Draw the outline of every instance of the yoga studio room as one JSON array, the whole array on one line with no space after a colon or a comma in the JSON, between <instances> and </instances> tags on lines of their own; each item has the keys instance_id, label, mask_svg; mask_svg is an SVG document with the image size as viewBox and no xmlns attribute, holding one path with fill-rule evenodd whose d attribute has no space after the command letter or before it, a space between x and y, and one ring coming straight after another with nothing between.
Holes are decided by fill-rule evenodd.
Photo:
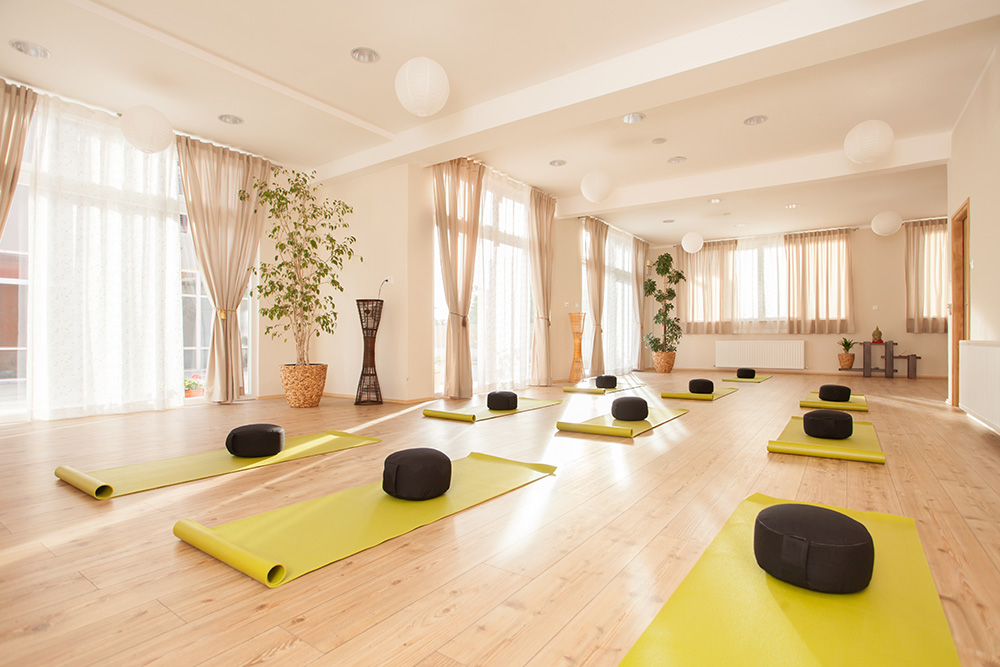
<instances>
[{"instance_id":1,"label":"yoga studio room","mask_svg":"<svg viewBox=\"0 0 1000 667\"><path fill-rule=\"evenodd\" d=\"M1000 113L1000 3L995 0L545 0L538 2L231 0L3 0L0 16L0 664L52 667L618 667L1000 667Z\"/></svg>"}]
</instances>

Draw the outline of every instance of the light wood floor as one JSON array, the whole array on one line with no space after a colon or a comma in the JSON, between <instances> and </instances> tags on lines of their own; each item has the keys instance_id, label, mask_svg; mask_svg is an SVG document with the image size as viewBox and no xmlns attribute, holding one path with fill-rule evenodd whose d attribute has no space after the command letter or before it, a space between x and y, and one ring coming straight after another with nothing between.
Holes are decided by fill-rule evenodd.
<instances>
[{"instance_id":1,"label":"light wood floor","mask_svg":"<svg viewBox=\"0 0 1000 667\"><path fill-rule=\"evenodd\" d=\"M555 421L608 413L613 397L562 393L558 387L525 389L520 396L563 399L562 405L474 424L422 418L422 405L354 406L350 400L326 398L317 410L291 410L279 399L151 413L0 427L0 663L26 665L394 665L421 666L616 665L669 597L742 498L752 493L914 516L963 665L1000 665L1000 438L945 404L945 381L783 374L761 384L740 384L738 393L714 402L663 401L691 412L632 441L556 433ZM177 519L189 518L209 526L381 479L382 461L392 450L431 445L458 459L472 450L558 465L557 474L271 590L179 541L170 532ZM256 421L282 424L290 436L336 428L384 439L380 444L99 502L56 480L52 471L60 463L91 470L220 448L231 427ZM885 466L766 453L766 442L780 432L806 393L838 380L869 396L873 421L888 459ZM637 392L658 403L659 391L684 389L692 376L719 380L727 374L677 371L669 375L637 374L650 386ZM482 402L478 399L435 403L453 406Z\"/></svg>"}]
</instances>

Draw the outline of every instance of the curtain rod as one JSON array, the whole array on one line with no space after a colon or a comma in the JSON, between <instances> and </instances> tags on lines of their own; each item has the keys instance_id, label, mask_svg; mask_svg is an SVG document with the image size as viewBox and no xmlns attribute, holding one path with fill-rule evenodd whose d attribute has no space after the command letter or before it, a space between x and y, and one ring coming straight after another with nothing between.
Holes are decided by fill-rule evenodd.
<instances>
[{"instance_id":1,"label":"curtain rod","mask_svg":"<svg viewBox=\"0 0 1000 667\"><path fill-rule=\"evenodd\" d=\"M608 223L604 220L596 216L577 216L578 220L582 220L588 217L593 218L601 222L607 226L627 235L631 236L640 240L641 241L650 245L650 249L655 246L647 240L632 233L617 227Z\"/></svg>"}]
</instances>

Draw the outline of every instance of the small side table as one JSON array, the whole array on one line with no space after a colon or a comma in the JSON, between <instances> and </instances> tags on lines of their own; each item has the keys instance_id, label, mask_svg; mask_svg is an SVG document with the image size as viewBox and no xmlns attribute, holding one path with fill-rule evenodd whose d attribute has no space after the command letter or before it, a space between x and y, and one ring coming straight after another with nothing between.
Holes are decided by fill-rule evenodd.
<instances>
[{"instance_id":1,"label":"small side table","mask_svg":"<svg viewBox=\"0 0 1000 667\"><path fill-rule=\"evenodd\" d=\"M584 372L582 354L582 339L584 327L584 321L586 313L569 313L569 315L574 343L574 352L569 380L572 383L578 382L584 378Z\"/></svg>"},{"instance_id":2,"label":"small side table","mask_svg":"<svg viewBox=\"0 0 1000 667\"><path fill-rule=\"evenodd\" d=\"M383 404L375 363L375 343L384 301L380 299L358 299L357 303L364 341L364 349L363 364L355 401L355 405Z\"/></svg>"},{"instance_id":3,"label":"small side table","mask_svg":"<svg viewBox=\"0 0 1000 667\"><path fill-rule=\"evenodd\" d=\"M894 364L894 342L889 339L881 343L877 343L869 341L863 341L863 377L870 377L873 371L883 371L886 378L893 378L895 373ZM872 354L872 345L884 345L884 353L883 358L885 365L884 367L877 367L873 365Z\"/></svg>"}]
</instances>

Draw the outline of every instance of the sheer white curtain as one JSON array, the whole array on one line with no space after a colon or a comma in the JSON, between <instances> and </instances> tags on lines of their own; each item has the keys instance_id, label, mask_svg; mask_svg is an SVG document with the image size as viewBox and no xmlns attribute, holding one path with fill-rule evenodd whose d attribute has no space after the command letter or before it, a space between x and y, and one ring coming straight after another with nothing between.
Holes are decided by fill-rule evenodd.
<instances>
[{"instance_id":1,"label":"sheer white curtain","mask_svg":"<svg viewBox=\"0 0 1000 667\"><path fill-rule=\"evenodd\" d=\"M605 248L608 229L608 225L599 219L587 216L583 218L582 253L585 260L583 286L583 300L586 316L584 322L584 363L590 375L600 375L605 373L603 337L604 284L605 276Z\"/></svg>"},{"instance_id":2,"label":"sheer white curtain","mask_svg":"<svg viewBox=\"0 0 1000 667\"><path fill-rule=\"evenodd\" d=\"M676 267L687 278L677 286L677 312L685 334L732 334L735 313L734 260L737 244L735 240L706 242L698 253L690 254L678 246L672 249ZM658 285L662 285L662 279L657 278Z\"/></svg>"},{"instance_id":3,"label":"sheer white curtain","mask_svg":"<svg viewBox=\"0 0 1000 667\"><path fill-rule=\"evenodd\" d=\"M734 301L733 311L735 315L732 333L779 333L787 331L788 309L788 266L785 254L785 241L782 235L744 238L737 240L733 255Z\"/></svg>"},{"instance_id":4,"label":"sheer white curtain","mask_svg":"<svg viewBox=\"0 0 1000 667\"><path fill-rule=\"evenodd\" d=\"M36 110L35 172L31 192L29 303L29 399L32 419L53 419L183 406L182 333L177 155L173 145L161 154L146 155L125 142L116 117L40 94Z\"/></svg>"},{"instance_id":5,"label":"sheer white curtain","mask_svg":"<svg viewBox=\"0 0 1000 667\"><path fill-rule=\"evenodd\" d=\"M943 333L947 331L947 308L949 280L948 271L948 226L946 218L908 222L904 224L906 239L905 272L907 320L906 331L912 333Z\"/></svg>"},{"instance_id":6,"label":"sheer white curtain","mask_svg":"<svg viewBox=\"0 0 1000 667\"><path fill-rule=\"evenodd\" d=\"M646 368L649 364L645 363L648 351L642 343L644 314L643 307L645 301L644 294L644 284L646 273L646 266L650 249L650 243L633 236L632 243L634 270L633 274L635 305L634 313L636 320L639 339L635 364L635 368L640 369Z\"/></svg>"},{"instance_id":7,"label":"sheer white curtain","mask_svg":"<svg viewBox=\"0 0 1000 667\"><path fill-rule=\"evenodd\" d=\"M619 375L629 373L636 368L639 350L639 324L636 309L635 280L635 254L633 250L633 236L609 227L605 247L605 269L603 317L604 373Z\"/></svg>"},{"instance_id":8,"label":"sheer white curtain","mask_svg":"<svg viewBox=\"0 0 1000 667\"><path fill-rule=\"evenodd\" d=\"M850 228L790 234L785 236L785 247L788 269L788 324L787 333L847 333L854 330L853 313L853 284Z\"/></svg>"},{"instance_id":9,"label":"sheer white curtain","mask_svg":"<svg viewBox=\"0 0 1000 667\"><path fill-rule=\"evenodd\" d=\"M528 387L531 365L531 337L534 314L531 301L529 237L531 188L487 167L484 179L472 310L474 379L476 392Z\"/></svg>"}]
</instances>

